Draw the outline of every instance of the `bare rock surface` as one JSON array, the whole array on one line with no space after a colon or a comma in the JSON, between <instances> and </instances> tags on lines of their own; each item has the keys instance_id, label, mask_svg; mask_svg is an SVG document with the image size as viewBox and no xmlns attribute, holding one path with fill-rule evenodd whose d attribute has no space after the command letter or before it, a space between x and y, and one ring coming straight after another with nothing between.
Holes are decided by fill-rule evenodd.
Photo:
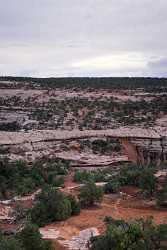
<instances>
[{"instance_id":1,"label":"bare rock surface","mask_svg":"<svg viewBox=\"0 0 167 250\"><path fill-rule=\"evenodd\" d=\"M40 233L41 233L43 238L45 239L54 240L58 240L58 241L62 246L66 247L70 250L87 250L88 248L88 243L91 237L99 235L98 229L93 227L91 228L90 228L80 231L78 235L73 236L72 238L67 240L65 239L63 240L59 238L62 238L62 235L61 235L59 230L53 229L40 229Z\"/></svg>"},{"instance_id":2,"label":"bare rock surface","mask_svg":"<svg viewBox=\"0 0 167 250\"><path fill-rule=\"evenodd\" d=\"M148 139L146 138L159 139L161 136L161 132L163 136L167 136L167 130L165 130L159 129L157 133L154 129L132 128L122 127L118 129L98 130L87 130L83 131L77 130L70 131L62 130L41 130L25 132L7 132L1 131L0 134L0 145L20 144L23 143L36 143L42 141L64 140L65 140L94 137L103 137L124 138L139 138Z\"/></svg>"},{"instance_id":3,"label":"bare rock surface","mask_svg":"<svg viewBox=\"0 0 167 250\"><path fill-rule=\"evenodd\" d=\"M82 231L80 231L79 235L72 237L72 239L71 240L59 241L64 246L68 247L68 249L73 250L87 250L88 248L89 241L92 236L96 236L100 234L99 233L97 229L95 228L90 228L86 229Z\"/></svg>"},{"instance_id":4,"label":"bare rock surface","mask_svg":"<svg viewBox=\"0 0 167 250\"><path fill-rule=\"evenodd\" d=\"M0 205L0 221L10 220L11 219L10 215L9 215L11 211L11 207L2 205L1 203Z\"/></svg>"},{"instance_id":5,"label":"bare rock surface","mask_svg":"<svg viewBox=\"0 0 167 250\"><path fill-rule=\"evenodd\" d=\"M0 154L9 156L13 156L14 159L21 156L25 159L33 160L33 159L48 155L56 155L56 151L55 149L58 143L73 140L87 139L94 138L118 138L125 149L127 155L129 159L136 161L148 161L156 159L163 160L165 161L167 157L167 131L166 127L160 127L156 126L148 129L132 127L122 127L117 129L99 130L83 130L85 131L75 130L70 131L64 130L31 130L27 132L0 132ZM149 152L152 152L156 154L156 156L149 156ZM88 165L92 163L90 158L87 163Z\"/></svg>"}]
</instances>

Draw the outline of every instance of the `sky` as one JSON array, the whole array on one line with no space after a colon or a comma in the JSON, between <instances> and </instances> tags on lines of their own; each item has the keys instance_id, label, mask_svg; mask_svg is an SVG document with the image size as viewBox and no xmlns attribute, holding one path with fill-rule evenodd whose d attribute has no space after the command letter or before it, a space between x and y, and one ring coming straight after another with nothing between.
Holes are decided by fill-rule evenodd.
<instances>
[{"instance_id":1,"label":"sky","mask_svg":"<svg viewBox=\"0 0 167 250\"><path fill-rule=\"evenodd\" d=\"M167 77L167 0L0 0L0 75L34 76L35 77L64 77L87 76L136 76Z\"/></svg>"}]
</instances>

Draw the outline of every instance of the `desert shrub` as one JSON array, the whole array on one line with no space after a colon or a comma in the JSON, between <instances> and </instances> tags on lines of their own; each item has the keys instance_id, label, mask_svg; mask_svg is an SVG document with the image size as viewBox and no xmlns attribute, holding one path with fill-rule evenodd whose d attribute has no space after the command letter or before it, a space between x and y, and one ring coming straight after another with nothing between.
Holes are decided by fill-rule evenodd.
<instances>
[{"instance_id":1,"label":"desert shrub","mask_svg":"<svg viewBox=\"0 0 167 250\"><path fill-rule=\"evenodd\" d=\"M167 178L166 178L164 183L162 184L161 189L157 190L156 195L156 202L158 207L167 207Z\"/></svg>"},{"instance_id":2,"label":"desert shrub","mask_svg":"<svg viewBox=\"0 0 167 250\"><path fill-rule=\"evenodd\" d=\"M41 187L46 184L48 184L56 187L64 185L64 177L68 172L69 167L69 163L66 161L56 159L51 162L47 162L47 160L43 161L42 160L34 162L30 167L26 162L21 160L13 162L9 162L8 160L0 160L0 183L1 181L0 190L0 198L2 199L6 198L10 198L16 195L25 195L30 193Z\"/></svg>"},{"instance_id":3,"label":"desert shrub","mask_svg":"<svg viewBox=\"0 0 167 250\"><path fill-rule=\"evenodd\" d=\"M166 189L164 190L158 191L156 195L156 203L158 207L167 207L167 190Z\"/></svg>"},{"instance_id":4,"label":"desert shrub","mask_svg":"<svg viewBox=\"0 0 167 250\"><path fill-rule=\"evenodd\" d=\"M129 224L122 219L115 219L110 216L107 216L104 218L104 222L108 225L125 226L124 227L128 225Z\"/></svg>"},{"instance_id":5,"label":"desert shrub","mask_svg":"<svg viewBox=\"0 0 167 250\"><path fill-rule=\"evenodd\" d=\"M110 181L106 184L104 188L104 192L108 194L109 193L117 193L120 189L120 184L118 180L116 179L110 179Z\"/></svg>"},{"instance_id":6,"label":"desert shrub","mask_svg":"<svg viewBox=\"0 0 167 250\"><path fill-rule=\"evenodd\" d=\"M167 249L165 242L166 242L167 238L167 225L155 225L150 217L145 220L141 219L132 221L133 222L128 223L122 220L115 220L111 218L107 219L108 226L107 231L102 235L96 237L92 237L90 244L90 250L110 250L108 249L116 250L140 250L163 250Z\"/></svg>"},{"instance_id":7,"label":"desert shrub","mask_svg":"<svg viewBox=\"0 0 167 250\"><path fill-rule=\"evenodd\" d=\"M17 237L20 241L22 245L23 245L25 250L53 250L53 247L52 247L50 242L42 240L41 235L37 226L32 224L28 223L23 229L22 231L18 233Z\"/></svg>"},{"instance_id":8,"label":"desert shrub","mask_svg":"<svg viewBox=\"0 0 167 250\"><path fill-rule=\"evenodd\" d=\"M4 235L0 234L0 250L53 250L53 248L50 242L42 240L41 235L37 226L34 225L29 223L30 224L25 225L23 229L18 233L14 236L6 237Z\"/></svg>"},{"instance_id":9,"label":"desert shrub","mask_svg":"<svg viewBox=\"0 0 167 250\"><path fill-rule=\"evenodd\" d=\"M92 179L92 176L90 172L77 170L78 171L75 171L74 177L74 181L78 183L85 183L83 182L88 181Z\"/></svg>"},{"instance_id":10,"label":"desert shrub","mask_svg":"<svg viewBox=\"0 0 167 250\"><path fill-rule=\"evenodd\" d=\"M119 177L118 175L119 183L122 185L132 185L137 186L139 185L139 181L141 173L142 170L143 172L143 168L139 166L133 165L128 165L126 166L127 165L123 166L120 170Z\"/></svg>"},{"instance_id":11,"label":"desert shrub","mask_svg":"<svg viewBox=\"0 0 167 250\"><path fill-rule=\"evenodd\" d=\"M72 209L71 215L78 215L80 212L80 204L76 199L74 196L70 195L67 197L70 202L71 206L71 211Z\"/></svg>"},{"instance_id":12,"label":"desert shrub","mask_svg":"<svg viewBox=\"0 0 167 250\"><path fill-rule=\"evenodd\" d=\"M92 206L96 203L102 202L101 201L103 196L103 192L102 188L96 186L96 184L92 181L90 181L86 183L81 190L80 193L79 197L80 201L82 207L88 206Z\"/></svg>"},{"instance_id":13,"label":"desert shrub","mask_svg":"<svg viewBox=\"0 0 167 250\"><path fill-rule=\"evenodd\" d=\"M154 175L152 169L145 169L141 172L139 180L139 186L146 196L153 196L154 193L156 189L157 179Z\"/></svg>"},{"instance_id":14,"label":"desert shrub","mask_svg":"<svg viewBox=\"0 0 167 250\"><path fill-rule=\"evenodd\" d=\"M96 169L98 170L88 171L81 171L79 170L75 171L74 177L74 181L80 183L84 183L88 181L92 181L91 180L95 182L104 182L108 180L112 171L111 169L104 169L106 170Z\"/></svg>"},{"instance_id":15,"label":"desert shrub","mask_svg":"<svg viewBox=\"0 0 167 250\"><path fill-rule=\"evenodd\" d=\"M39 226L40 226L51 223L51 222L64 220L71 216L72 212L71 205L71 203L69 199L65 197L63 193L59 191L52 187L45 187L42 191L37 197L37 201L35 205L30 211L31 221Z\"/></svg>"},{"instance_id":16,"label":"desert shrub","mask_svg":"<svg viewBox=\"0 0 167 250\"><path fill-rule=\"evenodd\" d=\"M93 141L91 147L94 153L106 154L109 153L111 154L111 152L116 151L118 152L121 149L120 144L117 140L111 140L109 139L105 141L105 140L98 139ZM104 123L104 119L103 117L103 121ZM106 103L107 105L107 102Z\"/></svg>"},{"instance_id":17,"label":"desert shrub","mask_svg":"<svg viewBox=\"0 0 167 250\"><path fill-rule=\"evenodd\" d=\"M131 185L134 186L139 187L143 193L146 197L154 195L157 188L157 179L154 175L155 171L155 167L146 167L134 165L133 164L131 165L127 165L122 167L118 173L113 177L109 177L108 183L105 185L105 189L104 189L106 193L113 193L118 192L121 186Z\"/></svg>"},{"instance_id":18,"label":"desert shrub","mask_svg":"<svg viewBox=\"0 0 167 250\"><path fill-rule=\"evenodd\" d=\"M21 243L18 241L20 240L18 240L13 237L9 238L5 237L0 233L0 250L25 250Z\"/></svg>"},{"instance_id":19,"label":"desert shrub","mask_svg":"<svg viewBox=\"0 0 167 250\"><path fill-rule=\"evenodd\" d=\"M155 176L154 177L155 169L155 168L151 166L145 167L132 164L128 165L126 165L121 168L119 172L113 175L112 171L106 170L97 170L86 172L88 171L83 171L77 170L74 175L74 181L81 183L92 182L107 182L107 183L104 188L105 193L115 193L119 191L121 186L132 185L140 188L145 196L152 196L154 193L156 189L157 180Z\"/></svg>"},{"instance_id":20,"label":"desert shrub","mask_svg":"<svg viewBox=\"0 0 167 250\"><path fill-rule=\"evenodd\" d=\"M155 168L151 166L147 166L147 167L135 165L131 164L133 165L128 165L122 168L121 169L119 174L117 177L121 185L131 185L139 187L144 190L147 190L151 192L151 194L154 188L155 188L156 178L154 175L155 171Z\"/></svg>"}]
</instances>

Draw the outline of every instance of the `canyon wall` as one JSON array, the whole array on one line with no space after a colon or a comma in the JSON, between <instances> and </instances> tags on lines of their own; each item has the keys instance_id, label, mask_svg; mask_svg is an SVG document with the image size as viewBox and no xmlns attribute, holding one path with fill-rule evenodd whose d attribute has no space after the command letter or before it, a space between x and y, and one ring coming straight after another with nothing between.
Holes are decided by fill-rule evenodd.
<instances>
[{"instance_id":1,"label":"canyon wall","mask_svg":"<svg viewBox=\"0 0 167 250\"><path fill-rule=\"evenodd\" d=\"M138 163L147 165L152 163L158 165L162 162L166 161L167 157L167 134L166 130L160 128L158 129L126 128L118 128L120 129L100 130L90 130L82 131L76 130L72 131L54 130L43 130L23 132L0 132L0 156L9 156L17 159L20 156L27 160L32 160L41 157L45 155L54 155L57 149L57 145L67 140L69 141L72 140L95 138L102 138L106 137L113 138L118 138L123 146L124 150L130 161Z\"/></svg>"},{"instance_id":2,"label":"canyon wall","mask_svg":"<svg viewBox=\"0 0 167 250\"><path fill-rule=\"evenodd\" d=\"M149 138L145 139L141 138L126 138L120 139L121 143L123 146L125 153L130 161L143 165L147 165L152 164L159 165L162 163L167 161L167 137L163 137L161 138Z\"/></svg>"}]
</instances>

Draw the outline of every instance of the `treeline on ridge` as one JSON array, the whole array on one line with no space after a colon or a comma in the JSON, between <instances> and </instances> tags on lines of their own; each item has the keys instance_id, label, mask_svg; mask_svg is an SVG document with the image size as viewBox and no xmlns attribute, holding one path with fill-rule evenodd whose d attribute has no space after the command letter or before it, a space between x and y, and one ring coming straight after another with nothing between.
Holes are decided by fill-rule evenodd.
<instances>
[{"instance_id":1,"label":"treeline on ridge","mask_svg":"<svg viewBox=\"0 0 167 250\"><path fill-rule=\"evenodd\" d=\"M47 88L54 88L65 87L88 88L92 88L99 89L97 88L110 89L130 89L143 88L152 91L158 91L156 90L162 87L167 87L167 78L156 78L146 77L148 78L142 77L76 77L54 78L38 78L24 77L1 76L0 81L10 81L22 83L27 82L32 86L30 87L35 87L35 83L40 85L40 87Z\"/></svg>"}]
</instances>

